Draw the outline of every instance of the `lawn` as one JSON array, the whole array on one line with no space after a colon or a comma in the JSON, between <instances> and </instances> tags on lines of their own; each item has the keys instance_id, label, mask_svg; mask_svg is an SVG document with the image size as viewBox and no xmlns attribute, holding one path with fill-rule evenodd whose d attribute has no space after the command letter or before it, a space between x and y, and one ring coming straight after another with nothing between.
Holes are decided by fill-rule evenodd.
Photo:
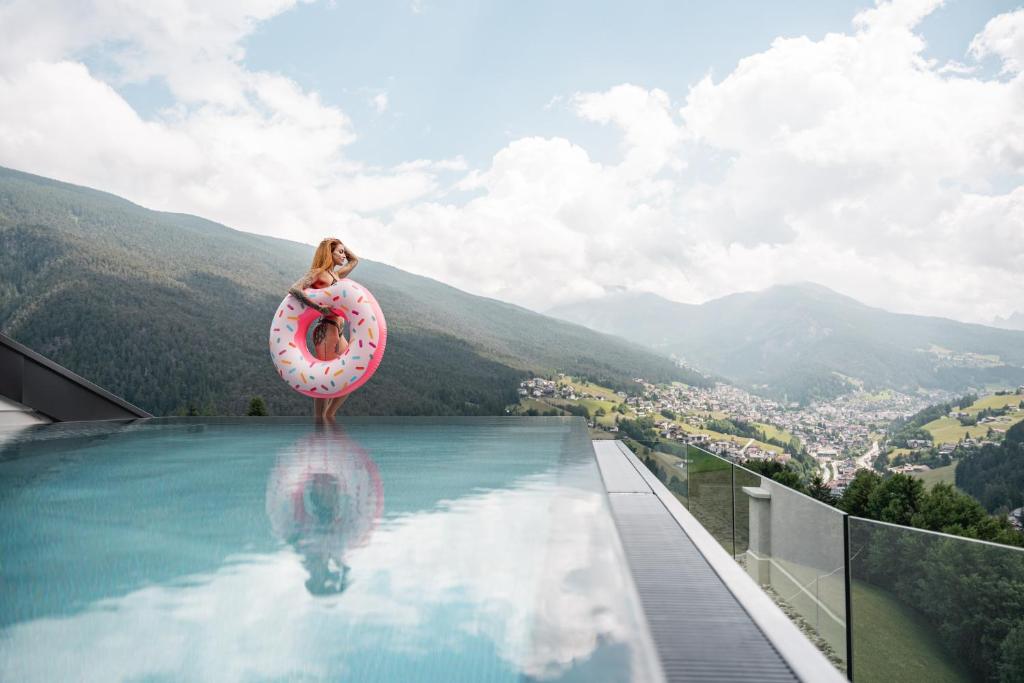
<instances>
[{"instance_id":1,"label":"lawn","mask_svg":"<svg viewBox=\"0 0 1024 683\"><path fill-rule=\"evenodd\" d=\"M1019 422L1024 421L1024 412L1018 411L1005 416L998 418L996 422L968 427L962 426L956 418L944 417L928 423L923 428L931 433L936 443L954 443L962 439L965 433L976 439L986 437L989 427L1005 430ZM987 408L999 408L1018 405L1024 396L1011 394L1002 396L993 394L980 398L962 411L969 414L974 415Z\"/></svg>"},{"instance_id":2,"label":"lawn","mask_svg":"<svg viewBox=\"0 0 1024 683\"><path fill-rule=\"evenodd\" d=\"M854 677L856 681L872 682L931 683L952 683L972 680L969 672L962 668L939 639L932 627L924 617L896 600L887 592L860 581L854 581L852 599Z\"/></svg>"},{"instance_id":3,"label":"lawn","mask_svg":"<svg viewBox=\"0 0 1024 683\"><path fill-rule=\"evenodd\" d=\"M591 415L591 420L598 424L605 426L611 426L615 425L617 413L613 412L612 408L616 405L608 401L604 401L595 399L581 399L573 401L566 399L545 399L553 406L578 405L586 407ZM635 413L631 410L627 410L626 414L621 416L624 418L635 418ZM599 417L594 417L598 408L604 408L606 414Z\"/></svg>"},{"instance_id":4,"label":"lawn","mask_svg":"<svg viewBox=\"0 0 1024 683\"><path fill-rule=\"evenodd\" d=\"M756 427L762 430L767 438L778 440L784 443L789 443L793 437L793 435L786 431L769 424L761 423L754 423Z\"/></svg>"},{"instance_id":5,"label":"lawn","mask_svg":"<svg viewBox=\"0 0 1024 683\"><path fill-rule=\"evenodd\" d=\"M931 488L937 483L942 482L955 485L955 474L956 462L949 465L930 470L918 472L912 472L911 475L923 481L927 490Z\"/></svg>"},{"instance_id":6,"label":"lawn","mask_svg":"<svg viewBox=\"0 0 1024 683\"><path fill-rule=\"evenodd\" d=\"M1001 429L1005 430L1018 422L1024 421L1024 413L1019 412L999 419L995 422L971 426L964 426L960 424L958 419L947 417L940 418L926 424L923 428L930 432L936 444L945 443L955 443L962 439L965 433L970 435L973 439L985 438L989 428Z\"/></svg>"},{"instance_id":7,"label":"lawn","mask_svg":"<svg viewBox=\"0 0 1024 683\"><path fill-rule=\"evenodd\" d=\"M557 408L557 407L536 399L524 397L518 403L521 413L525 414L527 410L534 409L538 411L542 414L555 410L561 414L565 413Z\"/></svg>"},{"instance_id":8,"label":"lawn","mask_svg":"<svg viewBox=\"0 0 1024 683\"><path fill-rule=\"evenodd\" d=\"M979 399L963 411L971 414L975 414L986 408L1001 408L1008 405L1017 406L1024 398L1024 396L1018 395L993 395L985 396Z\"/></svg>"},{"instance_id":9,"label":"lawn","mask_svg":"<svg viewBox=\"0 0 1024 683\"><path fill-rule=\"evenodd\" d=\"M891 463L900 455L909 455L913 450L906 448L894 448L889 454L888 458L888 462Z\"/></svg>"},{"instance_id":10,"label":"lawn","mask_svg":"<svg viewBox=\"0 0 1024 683\"><path fill-rule=\"evenodd\" d=\"M696 433L709 435L713 441L728 441L745 446L750 440L749 438L723 434L715 431L695 427L692 425L685 423L680 419L673 421L682 428L686 433ZM784 452L783 448L755 440L752 445L756 445L763 450L779 454Z\"/></svg>"},{"instance_id":11,"label":"lawn","mask_svg":"<svg viewBox=\"0 0 1024 683\"><path fill-rule=\"evenodd\" d=\"M602 399L616 403L621 403L624 399L616 394L613 390L588 382L579 381L567 375L558 379L558 383L565 384L572 387L578 394L584 391Z\"/></svg>"}]
</instances>

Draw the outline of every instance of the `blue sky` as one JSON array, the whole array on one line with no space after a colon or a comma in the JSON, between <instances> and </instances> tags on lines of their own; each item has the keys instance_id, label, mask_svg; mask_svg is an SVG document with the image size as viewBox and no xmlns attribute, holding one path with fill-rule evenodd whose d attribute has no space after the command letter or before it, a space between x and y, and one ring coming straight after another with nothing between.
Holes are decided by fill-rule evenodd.
<instances>
[{"instance_id":1,"label":"blue sky","mask_svg":"<svg viewBox=\"0 0 1024 683\"><path fill-rule=\"evenodd\" d=\"M341 0L300 5L263 23L244 41L245 63L249 68L283 73L353 118L358 139L349 149L354 156L384 167L412 159L463 156L472 164L483 164L509 140L524 136L566 136L583 143L596 159L615 159L617 139L613 131L578 119L563 102L575 92L600 91L625 82L681 95L708 73L717 80L730 73L742 57L766 49L776 37L808 36L817 40L827 33L848 31L853 14L872 3L848 0L769 2L726 0L711 2L588 2L584 0L485 2L425 0L415 7L410 1L346 2ZM928 41L926 56L946 60L965 60L967 44L991 16L1012 9L1020 3L1006 0L952 0L922 22L921 31ZM159 78L143 84L122 85L120 90L141 113L152 113L174 101ZM386 92L389 106L383 113L376 111L371 98Z\"/></svg>"},{"instance_id":2,"label":"blue sky","mask_svg":"<svg viewBox=\"0 0 1024 683\"><path fill-rule=\"evenodd\" d=\"M615 136L599 126L584 124L563 106L549 106L553 99L582 91L600 91L624 82L681 94L707 74L719 78L730 72L742 57L767 48L775 37L807 35L816 39L831 31L846 31L854 14L868 3L841 0L780 2L725 0L713 2L588 2L584 0L497 2L424 2L418 14L409 2L321 3L299 7L266 23L246 44L247 63L258 69L280 70L344 108L354 118L360 138L351 150L360 157L391 165L412 158L442 158L460 154L480 165L509 140L528 135L565 136L581 140L598 159L614 151ZM966 45L992 15L1015 7L1012 1L958 0L937 11L922 28L929 43L929 55L942 59L964 60ZM378 115L368 101L378 91L387 91L391 111Z\"/></svg>"}]
</instances>

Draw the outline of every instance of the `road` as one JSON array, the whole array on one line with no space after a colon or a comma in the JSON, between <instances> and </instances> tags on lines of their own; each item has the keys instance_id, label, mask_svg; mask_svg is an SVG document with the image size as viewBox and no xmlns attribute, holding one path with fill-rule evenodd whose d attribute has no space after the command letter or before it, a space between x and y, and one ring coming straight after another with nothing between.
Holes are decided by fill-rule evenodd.
<instances>
[{"instance_id":1,"label":"road","mask_svg":"<svg viewBox=\"0 0 1024 683\"><path fill-rule=\"evenodd\" d=\"M876 440L872 445L868 452L856 459L857 469L871 469L874 459L878 457L880 450L878 442Z\"/></svg>"}]
</instances>

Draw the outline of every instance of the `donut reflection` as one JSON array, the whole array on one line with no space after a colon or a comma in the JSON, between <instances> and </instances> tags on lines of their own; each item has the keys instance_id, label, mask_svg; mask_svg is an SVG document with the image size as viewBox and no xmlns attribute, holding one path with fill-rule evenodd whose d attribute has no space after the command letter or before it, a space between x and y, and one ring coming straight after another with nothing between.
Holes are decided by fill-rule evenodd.
<instances>
[{"instance_id":1,"label":"donut reflection","mask_svg":"<svg viewBox=\"0 0 1024 683\"><path fill-rule=\"evenodd\" d=\"M266 510L274 535L292 546L302 557L303 564L309 576L305 584L308 591L316 596L342 593L348 585L350 568L346 562L346 553L367 542L383 510L383 486L377 466L366 452L338 425L324 425L316 432L303 437L279 453L267 484Z\"/></svg>"}]
</instances>

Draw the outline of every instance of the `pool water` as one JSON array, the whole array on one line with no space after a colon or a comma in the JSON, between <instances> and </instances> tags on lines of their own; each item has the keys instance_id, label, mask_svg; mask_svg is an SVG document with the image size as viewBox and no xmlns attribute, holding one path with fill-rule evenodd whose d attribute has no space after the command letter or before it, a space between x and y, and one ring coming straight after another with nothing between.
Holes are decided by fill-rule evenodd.
<instances>
[{"instance_id":1,"label":"pool water","mask_svg":"<svg viewBox=\"0 0 1024 683\"><path fill-rule=\"evenodd\" d=\"M0 452L0 681L68 680L649 681L661 675L609 509L583 420L552 418L362 418L327 427L293 419L166 419L56 425L28 429L8 439Z\"/></svg>"}]
</instances>

